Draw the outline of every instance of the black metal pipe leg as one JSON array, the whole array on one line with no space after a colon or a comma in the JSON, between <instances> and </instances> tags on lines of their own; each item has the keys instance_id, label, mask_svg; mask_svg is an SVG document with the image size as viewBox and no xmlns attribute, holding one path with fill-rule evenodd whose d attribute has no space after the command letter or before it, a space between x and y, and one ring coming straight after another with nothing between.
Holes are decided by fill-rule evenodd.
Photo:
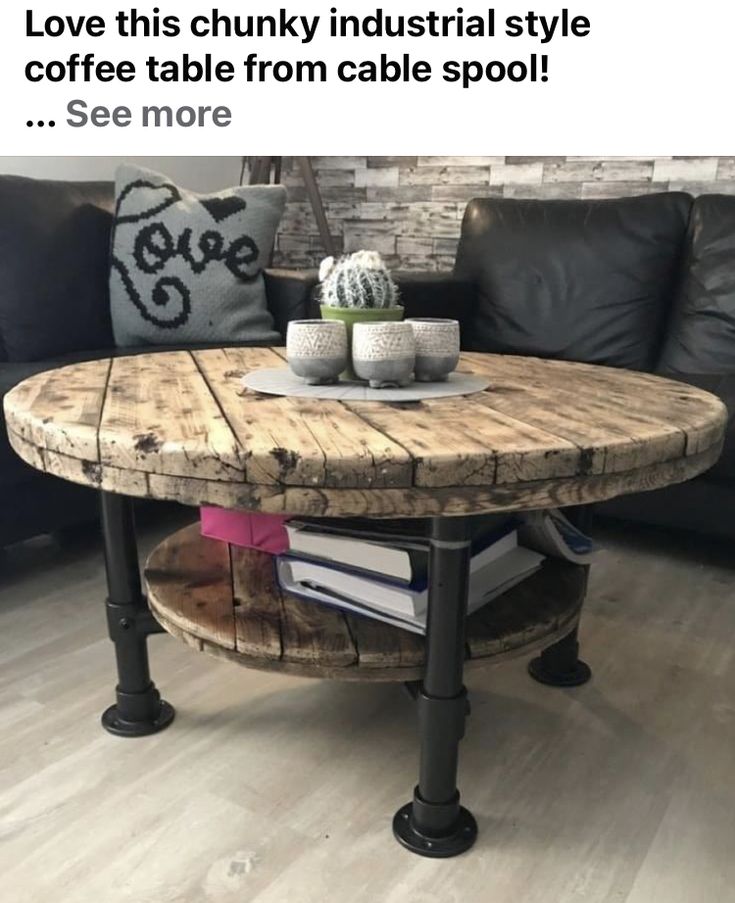
<instances>
[{"instance_id":1,"label":"black metal pipe leg","mask_svg":"<svg viewBox=\"0 0 735 903\"><path fill-rule=\"evenodd\" d=\"M578 624L570 633L543 651L540 655L529 662L528 671L534 679L544 684L561 687L573 687L587 683L592 675L590 667L579 658ZM590 504L564 509L564 514L581 530L589 534L593 518L593 508Z\"/></svg>"},{"instance_id":2,"label":"black metal pipe leg","mask_svg":"<svg viewBox=\"0 0 735 903\"><path fill-rule=\"evenodd\" d=\"M528 671L534 679L544 684L562 687L572 687L582 685L591 679L591 668L579 658L578 628L576 626L570 633L545 650L528 664Z\"/></svg>"},{"instance_id":3,"label":"black metal pipe leg","mask_svg":"<svg viewBox=\"0 0 735 903\"><path fill-rule=\"evenodd\" d=\"M117 664L118 682L116 689L116 704L108 708L102 715L102 724L105 729L118 736L137 737L155 733L167 727L172 721L175 713L173 707L162 699L150 677L147 647L147 636L161 631L148 608L142 593L132 503L127 497L101 492L102 519L108 591L106 606L109 635L114 644Z\"/></svg>"},{"instance_id":4,"label":"black metal pipe leg","mask_svg":"<svg viewBox=\"0 0 735 903\"><path fill-rule=\"evenodd\" d=\"M414 791L413 801L400 808L393 820L394 834L401 844L419 855L438 858L458 855L471 847L477 836L476 822L470 812L460 805L457 785L458 744L463 736L467 704L463 676L470 553L470 526L467 518L434 518L432 525L425 675L418 696L419 727L421 746L419 783Z\"/></svg>"}]
</instances>

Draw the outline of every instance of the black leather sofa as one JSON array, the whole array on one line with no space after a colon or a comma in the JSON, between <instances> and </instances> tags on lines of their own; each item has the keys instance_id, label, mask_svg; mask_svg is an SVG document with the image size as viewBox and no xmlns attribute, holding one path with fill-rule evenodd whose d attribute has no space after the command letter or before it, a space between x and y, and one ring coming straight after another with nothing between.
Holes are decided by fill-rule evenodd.
<instances>
[{"instance_id":1,"label":"black leather sofa","mask_svg":"<svg viewBox=\"0 0 735 903\"><path fill-rule=\"evenodd\" d=\"M469 349L548 356L660 372L716 391L735 413L735 198L670 193L606 201L539 201L479 198L467 206L454 274L398 273L397 278L408 316L451 316L460 319L464 346ZM113 186L109 183L49 182L0 175L0 396L28 375L69 362L116 354L112 340L107 284ZM0 545L86 521L96 515L96 493L32 470L15 456L0 428L0 485L5 503L0 508ZM601 508L613 515L735 537L735 433L731 419L727 444L720 462L704 476L681 486L609 502ZM266 274L267 301L282 335L289 319L318 314L313 296L315 272L272 270Z\"/></svg>"}]
</instances>

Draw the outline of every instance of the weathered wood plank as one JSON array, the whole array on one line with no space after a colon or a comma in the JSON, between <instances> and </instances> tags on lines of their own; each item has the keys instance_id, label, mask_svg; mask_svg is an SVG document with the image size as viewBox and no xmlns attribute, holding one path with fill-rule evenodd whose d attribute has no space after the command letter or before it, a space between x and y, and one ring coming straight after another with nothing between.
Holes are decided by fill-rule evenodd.
<instances>
[{"instance_id":1,"label":"weathered wood plank","mask_svg":"<svg viewBox=\"0 0 735 903\"><path fill-rule=\"evenodd\" d=\"M9 443L18 456L30 466L40 471L45 471L46 467L43 455L43 448L32 443L20 436L12 430L8 428L7 433Z\"/></svg>"},{"instance_id":2,"label":"weathered wood plank","mask_svg":"<svg viewBox=\"0 0 735 903\"><path fill-rule=\"evenodd\" d=\"M281 593L274 575L273 562L269 556L233 545L230 548L234 601L235 636L237 652L257 657L277 659L282 658L281 627Z\"/></svg>"},{"instance_id":3,"label":"weathered wood plank","mask_svg":"<svg viewBox=\"0 0 735 903\"><path fill-rule=\"evenodd\" d=\"M518 383L499 380L483 393L480 403L495 411L501 411L561 436L576 444L581 454L579 474L624 471L685 455L686 437L680 429L672 424L652 423L630 416L625 416L594 400L571 391L557 390L552 404L549 399L548 389L533 382L530 376L521 389Z\"/></svg>"},{"instance_id":4,"label":"weathered wood plank","mask_svg":"<svg viewBox=\"0 0 735 903\"><path fill-rule=\"evenodd\" d=\"M7 393L4 404L7 427L20 437L37 446L92 461L98 461L97 432L111 363L108 358L73 365L40 373L24 381Z\"/></svg>"},{"instance_id":5,"label":"weathered wood plank","mask_svg":"<svg viewBox=\"0 0 735 903\"><path fill-rule=\"evenodd\" d=\"M346 615L346 619L358 653L359 665L361 669L402 668L422 668L425 658L425 645L423 637L405 630L401 630L379 621L360 616Z\"/></svg>"},{"instance_id":6,"label":"weathered wood plank","mask_svg":"<svg viewBox=\"0 0 735 903\"><path fill-rule=\"evenodd\" d=\"M338 667L349 667L357 664L358 656L345 618L341 612L283 594L281 619L282 658L284 662L308 663L313 666Z\"/></svg>"},{"instance_id":7,"label":"weathered wood plank","mask_svg":"<svg viewBox=\"0 0 735 903\"><path fill-rule=\"evenodd\" d=\"M564 635L573 629L577 623L586 592L588 568L561 561L548 559L541 569L470 616L467 625L467 642L470 658L480 658L502 655L522 645L535 643L553 633Z\"/></svg>"},{"instance_id":8,"label":"weathered wood plank","mask_svg":"<svg viewBox=\"0 0 735 903\"><path fill-rule=\"evenodd\" d=\"M423 402L386 404L373 402L352 402L346 405L387 435L401 442L415 458L415 486L482 485L572 476L578 472L580 464L580 449L571 442L501 413L488 410L473 396L428 400Z\"/></svg>"},{"instance_id":9,"label":"weathered wood plank","mask_svg":"<svg viewBox=\"0 0 735 903\"><path fill-rule=\"evenodd\" d=\"M39 447L31 444L9 430L8 436L11 446L20 457L35 468L79 484L138 497L152 497L147 482L148 475L139 471L126 470L109 466L102 467L94 460L86 460Z\"/></svg>"},{"instance_id":10,"label":"weathered wood plank","mask_svg":"<svg viewBox=\"0 0 735 903\"><path fill-rule=\"evenodd\" d=\"M175 623L183 631L227 649L236 649L232 583L228 545L202 536L197 523L165 539L148 558L144 573L150 605L154 613L160 608L164 616Z\"/></svg>"},{"instance_id":11,"label":"weathered wood plank","mask_svg":"<svg viewBox=\"0 0 735 903\"><path fill-rule=\"evenodd\" d=\"M491 378L492 384L481 396L481 402L494 410L499 410L573 441L582 451L582 474L621 471L684 455L687 443L686 435L677 424L641 415L632 405L628 408L610 403L608 393L580 378L574 379L568 367L561 367L554 376L544 366L536 367L533 359L468 354L463 357L462 365L478 370ZM529 362L527 367L521 366L520 361Z\"/></svg>"},{"instance_id":12,"label":"weathered wood plank","mask_svg":"<svg viewBox=\"0 0 735 903\"><path fill-rule=\"evenodd\" d=\"M244 480L244 454L190 354L184 350L116 358L112 363L99 432L100 463L137 470L228 481Z\"/></svg>"},{"instance_id":13,"label":"weathered wood plank","mask_svg":"<svg viewBox=\"0 0 735 903\"><path fill-rule=\"evenodd\" d=\"M55 451L42 450L46 471L63 479L100 489L112 486L123 486L124 490L115 490L131 496L146 497L150 494L145 472L128 470L109 466L104 467L96 463L67 456Z\"/></svg>"},{"instance_id":14,"label":"weathered wood plank","mask_svg":"<svg viewBox=\"0 0 735 903\"><path fill-rule=\"evenodd\" d=\"M270 350L244 348L195 352L196 361L247 455L246 467L247 481L254 483L279 483L301 485L386 487L411 485L412 459L403 447L374 428L337 401L265 396L243 388L239 381L243 374L257 367L286 367L283 357Z\"/></svg>"},{"instance_id":15,"label":"weathered wood plank","mask_svg":"<svg viewBox=\"0 0 735 903\"><path fill-rule=\"evenodd\" d=\"M609 399L611 405L634 411L646 417L665 420L681 418L695 429L703 425L710 426L724 405L716 396L686 383L649 373L576 362L510 355L495 355L476 353L462 353L462 364L491 376L513 375L521 379L528 376L544 381L546 385L596 396L602 400Z\"/></svg>"},{"instance_id":16,"label":"weathered wood plank","mask_svg":"<svg viewBox=\"0 0 735 903\"><path fill-rule=\"evenodd\" d=\"M689 479L705 471L717 461L721 452L721 443L701 453L662 464L651 465L622 473L596 474L574 478L492 487L416 487L407 489L355 490L265 486L177 477L120 469L53 455L53 470L68 479L103 490L144 498L171 499L193 506L212 505L271 513L309 516L428 517L444 514L448 516L586 504L633 492L651 490ZM14 450L33 467L38 465L38 450L9 433Z\"/></svg>"},{"instance_id":17,"label":"weathered wood plank","mask_svg":"<svg viewBox=\"0 0 735 903\"><path fill-rule=\"evenodd\" d=\"M576 441L584 442L586 431L591 431L585 446L592 447L606 431L615 443L616 452L624 451L626 439L629 445L649 446L640 450L638 466L658 459L654 456L663 448L669 447L676 451L675 433L682 434L683 454L694 454L711 446L722 433L727 414L724 404L715 396L687 384L649 374L581 363L523 357L465 353L462 357L462 366L485 374L494 381L484 394L484 401L495 409L522 414L523 418L533 417L548 423L568 422ZM610 465L625 466L616 455L608 455Z\"/></svg>"}]
</instances>

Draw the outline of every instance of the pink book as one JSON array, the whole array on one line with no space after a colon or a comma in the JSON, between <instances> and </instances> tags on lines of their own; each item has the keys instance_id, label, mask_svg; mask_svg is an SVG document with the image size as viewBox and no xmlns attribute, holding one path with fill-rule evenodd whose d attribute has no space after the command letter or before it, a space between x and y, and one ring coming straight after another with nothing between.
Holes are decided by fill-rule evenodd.
<instances>
[{"instance_id":1,"label":"pink book","mask_svg":"<svg viewBox=\"0 0 735 903\"><path fill-rule=\"evenodd\" d=\"M203 536L223 541L234 545L261 550L273 554L280 554L288 549L288 536L283 524L289 519L285 516L231 510L214 507L202 507L200 511L201 521L201 532Z\"/></svg>"}]
</instances>

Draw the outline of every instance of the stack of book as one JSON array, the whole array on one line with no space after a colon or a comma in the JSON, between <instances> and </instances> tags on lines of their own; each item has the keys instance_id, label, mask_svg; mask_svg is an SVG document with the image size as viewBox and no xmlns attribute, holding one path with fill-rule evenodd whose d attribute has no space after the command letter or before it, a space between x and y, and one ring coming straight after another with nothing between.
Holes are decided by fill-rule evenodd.
<instances>
[{"instance_id":1,"label":"stack of book","mask_svg":"<svg viewBox=\"0 0 735 903\"><path fill-rule=\"evenodd\" d=\"M304 599L383 621L420 634L425 633L428 601L429 542L425 520L326 520L314 519L287 522L289 550L275 558L277 579L283 590ZM537 570L548 554L586 562L593 551L590 541L557 512L535 512L525 517L479 519L472 543L468 611L472 613Z\"/></svg>"}]
</instances>

